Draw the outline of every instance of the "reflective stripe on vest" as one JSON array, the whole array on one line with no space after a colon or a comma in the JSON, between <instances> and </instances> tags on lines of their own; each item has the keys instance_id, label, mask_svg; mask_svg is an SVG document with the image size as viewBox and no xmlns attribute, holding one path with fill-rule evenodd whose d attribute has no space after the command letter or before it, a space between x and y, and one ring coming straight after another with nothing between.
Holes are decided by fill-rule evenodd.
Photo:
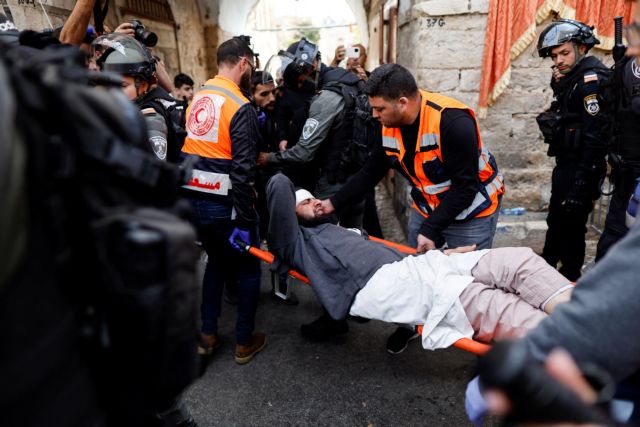
<instances>
[{"instance_id":1,"label":"reflective stripe on vest","mask_svg":"<svg viewBox=\"0 0 640 427\"><path fill-rule=\"evenodd\" d=\"M451 180L447 179L440 182L431 180L443 176L445 167L442 163L440 131L441 113L448 108L462 109L469 112L475 123L478 145L478 176L482 185L479 189L471 205L455 218L460 220L491 215L495 211L498 205L499 196L505 192L502 178L494 168L495 162L492 156L483 145L481 137L474 113L469 107L453 99L440 95L420 90L421 102L420 122L414 156L408 156L407 160L413 162L413 168L409 168L403 163L406 151L399 128L383 128L382 144L387 156L397 159L400 166L408 176L409 169L414 171L410 178L415 189L419 191L421 200L417 200L418 194L414 193L415 206L420 206L419 211L426 217L435 210L451 185Z\"/></svg>"},{"instance_id":2,"label":"reflective stripe on vest","mask_svg":"<svg viewBox=\"0 0 640 427\"><path fill-rule=\"evenodd\" d=\"M384 148L394 150L399 150L399 143L397 139L392 137L383 136L382 139L382 143Z\"/></svg>"},{"instance_id":3,"label":"reflective stripe on vest","mask_svg":"<svg viewBox=\"0 0 640 427\"><path fill-rule=\"evenodd\" d=\"M425 148L434 149L438 147L439 145L438 141L439 139L437 134L430 133L432 134L425 134L421 136L420 141L420 148Z\"/></svg>"},{"instance_id":4,"label":"reflective stripe on vest","mask_svg":"<svg viewBox=\"0 0 640 427\"><path fill-rule=\"evenodd\" d=\"M464 209L461 213L456 216L456 220L462 220L466 219L480 206L488 200L480 191L475 195L474 199L468 208ZM485 190L490 201L491 197L503 186L502 176L498 174L490 183L485 186Z\"/></svg>"}]
</instances>

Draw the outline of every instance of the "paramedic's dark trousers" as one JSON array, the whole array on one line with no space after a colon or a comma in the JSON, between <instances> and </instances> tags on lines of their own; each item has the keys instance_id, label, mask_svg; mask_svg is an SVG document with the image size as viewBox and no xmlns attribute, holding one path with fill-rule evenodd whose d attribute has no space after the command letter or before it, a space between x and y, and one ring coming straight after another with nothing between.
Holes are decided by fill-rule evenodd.
<instances>
[{"instance_id":1,"label":"paramedic's dark trousers","mask_svg":"<svg viewBox=\"0 0 640 427\"><path fill-rule=\"evenodd\" d=\"M204 249L208 256L208 262L204 273L201 311L202 333L217 333L218 327L218 319L221 313L221 306L225 277L238 280L238 300L236 328L236 340L239 345L248 345L254 329L255 317L260 290L260 261L247 253L241 253L232 248L228 240L234 229L235 225L231 217L231 206L200 199L190 199L195 214L194 222ZM260 246L257 225L251 231L252 246Z\"/></svg>"}]
</instances>

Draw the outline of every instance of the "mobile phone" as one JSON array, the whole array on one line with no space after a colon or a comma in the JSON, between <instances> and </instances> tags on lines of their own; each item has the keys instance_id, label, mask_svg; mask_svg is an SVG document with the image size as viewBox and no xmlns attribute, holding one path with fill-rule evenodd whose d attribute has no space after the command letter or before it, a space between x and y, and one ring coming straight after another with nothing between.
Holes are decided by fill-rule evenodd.
<instances>
[{"instance_id":1,"label":"mobile phone","mask_svg":"<svg viewBox=\"0 0 640 427\"><path fill-rule=\"evenodd\" d=\"M360 56L360 48L357 46L348 46L346 50L346 57L349 58L359 58Z\"/></svg>"}]
</instances>

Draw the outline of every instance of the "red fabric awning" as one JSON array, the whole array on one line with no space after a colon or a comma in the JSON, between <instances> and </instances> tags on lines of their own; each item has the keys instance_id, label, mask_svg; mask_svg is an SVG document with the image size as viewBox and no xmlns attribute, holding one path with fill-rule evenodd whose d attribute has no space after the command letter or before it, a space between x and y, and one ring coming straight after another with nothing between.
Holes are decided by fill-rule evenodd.
<instances>
[{"instance_id":1,"label":"red fabric awning","mask_svg":"<svg viewBox=\"0 0 640 427\"><path fill-rule=\"evenodd\" d=\"M478 111L479 117L485 117L489 106L493 104L510 83L511 62L516 58L537 38L536 25L542 22L554 12L561 18L575 19L596 27L596 34L602 43L596 48L610 50L614 44L614 30L613 17L623 15L625 24L632 20L636 1L617 0L490 0L483 55L483 62Z\"/></svg>"}]
</instances>

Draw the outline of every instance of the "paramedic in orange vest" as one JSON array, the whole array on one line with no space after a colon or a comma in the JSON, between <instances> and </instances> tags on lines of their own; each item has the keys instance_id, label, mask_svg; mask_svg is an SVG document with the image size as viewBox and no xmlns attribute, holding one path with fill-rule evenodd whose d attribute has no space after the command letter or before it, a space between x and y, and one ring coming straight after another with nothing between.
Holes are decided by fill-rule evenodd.
<instances>
[{"instance_id":1,"label":"paramedic in orange vest","mask_svg":"<svg viewBox=\"0 0 640 427\"><path fill-rule=\"evenodd\" d=\"M194 97L187 111L186 125L187 135L182 151L183 157L197 156L191 178L185 188L194 210L194 222L204 249L209 256L204 276L201 312L202 324L202 344L198 352L210 355L219 344L218 327L225 276L238 281L238 311L237 315L235 361L240 364L246 363L266 345L266 336L261 333L254 333L254 323L260 289L260 267L258 259L242 252L240 241L257 246L259 241L255 205L254 175L259 131L257 113L241 89L250 90L255 58L247 36L239 36L223 42L217 50L218 75L208 81Z\"/></svg>"},{"instance_id":2,"label":"paramedic in orange vest","mask_svg":"<svg viewBox=\"0 0 640 427\"><path fill-rule=\"evenodd\" d=\"M413 202L408 229L408 243L422 252L442 247L445 243L450 248L476 244L477 249L490 248L496 228L500 199L504 191L504 184L493 157L483 145L475 115L471 108L456 100L437 94L418 89L415 79L408 70L398 64L386 64L373 71L366 85L373 116L383 124L382 139L363 168L332 197L322 202L322 208L325 215L348 205L374 186L393 168L410 181ZM398 353L404 350L408 341L418 336L414 332L400 329L389 338L387 345L388 352Z\"/></svg>"}]
</instances>

